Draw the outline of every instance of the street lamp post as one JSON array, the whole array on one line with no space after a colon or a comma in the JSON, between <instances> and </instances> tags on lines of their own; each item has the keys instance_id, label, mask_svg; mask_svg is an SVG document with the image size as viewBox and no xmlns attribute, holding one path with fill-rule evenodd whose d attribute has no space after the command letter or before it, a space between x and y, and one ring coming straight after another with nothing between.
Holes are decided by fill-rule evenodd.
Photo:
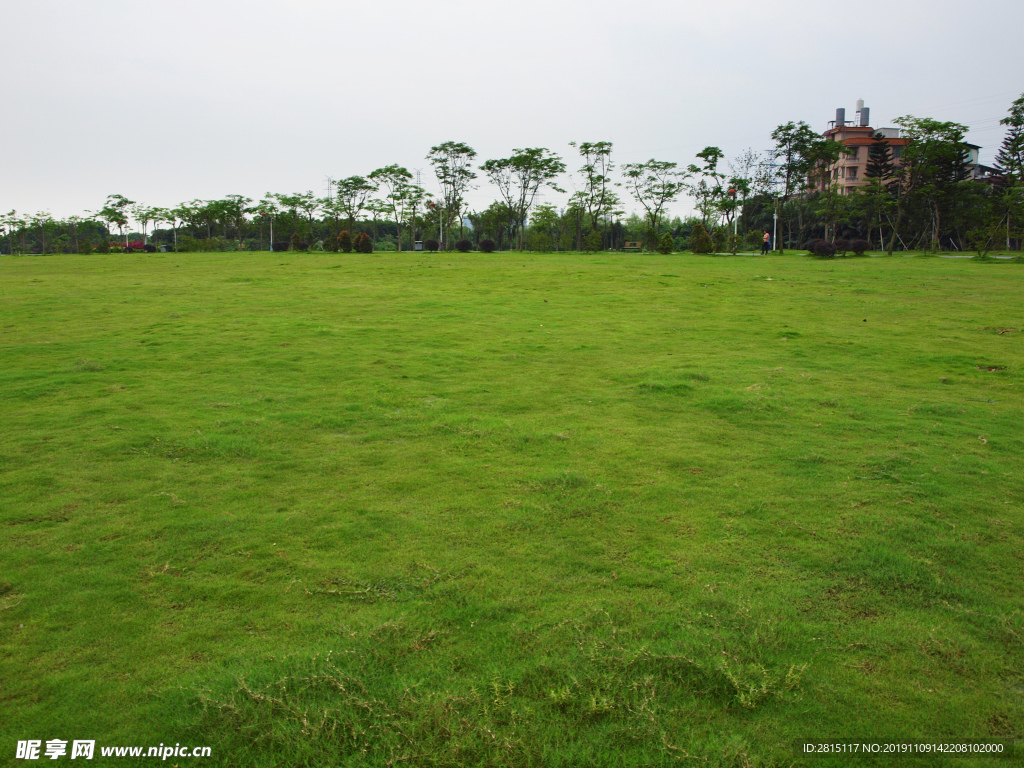
<instances>
[{"instance_id":1,"label":"street lamp post","mask_svg":"<svg viewBox=\"0 0 1024 768\"><path fill-rule=\"evenodd\" d=\"M773 225L773 231L772 240L773 250L778 250L777 243L778 206L778 200L777 196L774 200Z\"/></svg>"},{"instance_id":2,"label":"street lamp post","mask_svg":"<svg viewBox=\"0 0 1024 768\"><path fill-rule=\"evenodd\" d=\"M273 225L274 217L273 213L260 212L260 216L266 218L269 214L270 222L270 251L273 252Z\"/></svg>"},{"instance_id":3,"label":"street lamp post","mask_svg":"<svg viewBox=\"0 0 1024 768\"><path fill-rule=\"evenodd\" d=\"M736 205L737 190L730 187L727 194L732 198L734 223L734 239L738 233L738 216L739 214Z\"/></svg>"}]
</instances>

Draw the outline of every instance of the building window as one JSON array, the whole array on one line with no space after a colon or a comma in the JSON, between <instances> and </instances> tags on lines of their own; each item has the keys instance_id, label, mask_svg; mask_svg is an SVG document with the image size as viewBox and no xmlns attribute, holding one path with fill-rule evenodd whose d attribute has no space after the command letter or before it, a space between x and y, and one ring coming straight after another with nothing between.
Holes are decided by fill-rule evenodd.
<instances>
[{"instance_id":1,"label":"building window","mask_svg":"<svg viewBox=\"0 0 1024 768\"><path fill-rule=\"evenodd\" d=\"M847 161L856 161L859 157L859 147L853 147L851 152L846 157Z\"/></svg>"},{"instance_id":2,"label":"building window","mask_svg":"<svg viewBox=\"0 0 1024 768\"><path fill-rule=\"evenodd\" d=\"M857 171L858 170L856 166L848 166L846 169L846 177L849 179L857 179Z\"/></svg>"},{"instance_id":3,"label":"building window","mask_svg":"<svg viewBox=\"0 0 1024 768\"><path fill-rule=\"evenodd\" d=\"M903 146L894 146L890 149L892 150L891 155L893 159L898 159L902 157L903 153Z\"/></svg>"}]
</instances>

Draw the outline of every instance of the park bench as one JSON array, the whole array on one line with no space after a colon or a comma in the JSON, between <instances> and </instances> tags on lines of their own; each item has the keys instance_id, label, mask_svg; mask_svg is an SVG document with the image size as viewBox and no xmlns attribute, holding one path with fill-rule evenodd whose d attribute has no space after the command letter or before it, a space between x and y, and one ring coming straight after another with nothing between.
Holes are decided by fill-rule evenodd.
<instances>
[{"instance_id":1,"label":"park bench","mask_svg":"<svg viewBox=\"0 0 1024 768\"><path fill-rule=\"evenodd\" d=\"M626 251L639 251L643 248L643 243L635 241L625 241L621 250Z\"/></svg>"}]
</instances>

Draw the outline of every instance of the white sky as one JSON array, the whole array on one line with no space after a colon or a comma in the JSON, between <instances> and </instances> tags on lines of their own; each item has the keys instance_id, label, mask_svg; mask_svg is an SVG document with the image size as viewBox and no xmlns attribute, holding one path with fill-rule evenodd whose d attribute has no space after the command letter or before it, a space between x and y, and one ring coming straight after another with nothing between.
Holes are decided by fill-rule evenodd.
<instances>
[{"instance_id":1,"label":"white sky","mask_svg":"<svg viewBox=\"0 0 1024 768\"><path fill-rule=\"evenodd\" d=\"M876 127L903 113L958 121L973 127L968 139L983 146L981 162L990 162L1004 133L998 120L1024 88L1024 3L1019 0L895 0L846 4L799 0L635 0L617 3L606 0L378 0L374 3L343 0L174 0L0 0L0 211L49 211L58 217L98 209L112 192L156 206L239 193L258 199L266 192L324 191L324 176L362 175L390 162L422 169L426 188L437 190L425 156L431 145L447 140L464 141L478 150L479 160L507 156L515 147L544 146L560 153L572 170L581 165L567 142L613 140L617 163L659 158L687 165L705 145L719 145L730 159L746 147L765 149L775 125L800 119L823 131L840 105L852 120L855 100L864 97ZM470 202L479 209L498 196L483 177ZM684 199L672 211L681 214L691 207Z\"/></svg>"}]
</instances>

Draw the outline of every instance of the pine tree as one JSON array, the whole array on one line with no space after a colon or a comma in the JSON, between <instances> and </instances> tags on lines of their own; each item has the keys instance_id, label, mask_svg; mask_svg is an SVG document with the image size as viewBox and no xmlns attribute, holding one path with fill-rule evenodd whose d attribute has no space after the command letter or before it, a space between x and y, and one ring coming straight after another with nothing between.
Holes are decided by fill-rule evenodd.
<instances>
[{"instance_id":1,"label":"pine tree","mask_svg":"<svg viewBox=\"0 0 1024 768\"><path fill-rule=\"evenodd\" d=\"M1012 246L1012 239L1019 236L1019 223L1024 217L1024 120L1020 121L1021 125L1004 119L1004 123L1009 123L1009 128L995 159L997 167L1002 171L1005 180L1002 196L1002 202L1005 212L1005 243L1008 251Z\"/></svg>"},{"instance_id":2,"label":"pine tree","mask_svg":"<svg viewBox=\"0 0 1024 768\"><path fill-rule=\"evenodd\" d=\"M868 239L870 241L873 224L877 224L880 247L882 247L883 231L883 214L891 202L891 193L897 169L892 160L891 148L882 133L876 133L873 137L873 142L868 151L868 162L864 173L868 183L863 189L864 193L870 197L870 213Z\"/></svg>"},{"instance_id":3,"label":"pine tree","mask_svg":"<svg viewBox=\"0 0 1024 768\"><path fill-rule=\"evenodd\" d=\"M1009 185L1024 183L1024 126L1011 124L1009 128L995 159L997 166L1002 169L1006 176Z\"/></svg>"},{"instance_id":4,"label":"pine tree","mask_svg":"<svg viewBox=\"0 0 1024 768\"><path fill-rule=\"evenodd\" d=\"M868 160L865 172L866 178L877 179L883 183L892 178L895 172L895 166L892 161L892 154L891 149L883 134L875 133L873 142L868 151Z\"/></svg>"}]
</instances>

